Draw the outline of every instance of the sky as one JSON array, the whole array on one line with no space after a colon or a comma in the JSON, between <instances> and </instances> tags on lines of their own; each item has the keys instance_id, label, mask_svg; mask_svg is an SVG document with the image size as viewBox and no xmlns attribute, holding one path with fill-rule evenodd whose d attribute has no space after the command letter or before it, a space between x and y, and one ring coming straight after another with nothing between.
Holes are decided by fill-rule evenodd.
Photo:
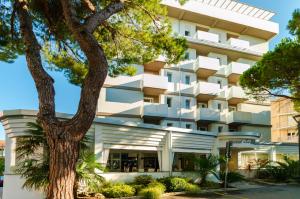
<instances>
[{"instance_id":1,"label":"sky","mask_svg":"<svg viewBox=\"0 0 300 199\"><path fill-rule=\"evenodd\" d=\"M10 64L0 62L0 110L19 109L38 109L38 102L37 95L34 83L26 66L26 62L24 57L19 57L14 63ZM288 20L289 20L294 9L300 8L300 0L239 0L242 2L254 6L272 11L277 14L271 20L280 24L280 32L276 37L272 39L270 46L271 50L283 38L289 36L288 32L286 28ZM68 83L63 74L59 72L49 72L55 81L56 97L56 112L75 113L78 105L80 90L79 88ZM4 129L0 123L0 139L4 139Z\"/></svg>"}]
</instances>

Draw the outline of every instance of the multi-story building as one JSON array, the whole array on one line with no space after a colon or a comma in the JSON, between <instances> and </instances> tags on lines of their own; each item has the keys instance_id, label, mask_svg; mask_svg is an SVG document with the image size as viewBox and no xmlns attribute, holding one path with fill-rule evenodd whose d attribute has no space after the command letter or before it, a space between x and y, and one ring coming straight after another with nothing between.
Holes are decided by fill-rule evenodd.
<instances>
[{"instance_id":1,"label":"multi-story building","mask_svg":"<svg viewBox=\"0 0 300 199\"><path fill-rule=\"evenodd\" d=\"M297 126L297 124L293 117L295 115L299 114L294 109L294 105L293 103L290 99L280 98L271 102L271 113L272 133L271 137L272 142L283 142L294 143L298 143Z\"/></svg>"},{"instance_id":2,"label":"multi-story building","mask_svg":"<svg viewBox=\"0 0 300 199\"><path fill-rule=\"evenodd\" d=\"M270 102L259 103L249 98L239 85L239 78L242 73L249 68L269 50L269 40L278 33L278 24L269 20L274 14L268 11L230 0L192 0L183 5L174 0L166 0L162 3L167 6L170 20L174 34L180 35L186 38L189 47L185 54L185 60L177 64L167 65L163 55L153 62L137 66L137 73L134 77L126 76L120 76L116 78L107 78L99 99L97 117L107 117L127 121L158 125L162 127L175 127L221 135L230 134L233 139L248 133L258 136L260 141L270 141L271 137L270 108Z\"/></svg>"},{"instance_id":3,"label":"multi-story building","mask_svg":"<svg viewBox=\"0 0 300 199\"><path fill-rule=\"evenodd\" d=\"M127 181L144 172L155 177L189 175L184 171L191 171L195 169L192 158L212 154L218 155L224 153L224 148L227 141L233 141L232 157L230 163L230 169L244 169L261 159L276 160L280 155L297 153L297 146L291 145L286 146L268 143L271 138L270 103L258 103L248 97L239 85L239 76L256 62L268 50L269 40L278 33L278 24L269 20L274 14L266 10L257 8L232 0L190 0L185 4L181 6L177 0L165 0L161 2L167 7L174 34L179 34L187 39L189 47L185 55L185 60L177 64L167 65L163 55L154 61L143 65L136 65L137 71L135 76L121 76L114 78L107 77L104 87L100 94L96 118L88 133L94 137L94 148L98 161L107 166L109 172L101 174L108 179L114 181ZM13 169L17 164L15 148L17 144L18 136L23 136L27 129L26 123L35 121L37 112L28 110L0 111L0 119L3 124L6 134L5 167L3 198L35 198L42 198L43 193L31 192L21 189L23 180ZM68 114L56 114L61 118L71 118Z\"/></svg>"}]
</instances>

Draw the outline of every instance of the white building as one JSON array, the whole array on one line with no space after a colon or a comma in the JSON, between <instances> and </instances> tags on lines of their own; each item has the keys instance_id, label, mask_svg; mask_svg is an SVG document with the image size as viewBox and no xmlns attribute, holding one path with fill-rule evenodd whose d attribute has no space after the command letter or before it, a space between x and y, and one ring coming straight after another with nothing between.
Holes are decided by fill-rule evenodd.
<instances>
[{"instance_id":1,"label":"white building","mask_svg":"<svg viewBox=\"0 0 300 199\"><path fill-rule=\"evenodd\" d=\"M110 172L102 174L108 179L126 181L145 172L157 177L173 175L189 175L188 171L192 171L196 168L192 163L191 156L198 156L210 154L223 154L226 141L234 141L230 169L245 169L255 154L254 159L261 157L274 160L286 154L297 154L297 145L286 145L264 144L260 143L271 141L270 103L258 103L248 98L239 85L239 76L256 62L268 50L269 40L279 32L278 24L270 21L274 13L231 0L191 0L182 6L176 0L164 0L163 4L167 6L174 33L187 37L189 48L186 53L186 60L174 65L166 65L163 55L153 62L137 67L137 73L134 77L122 76L114 78L108 77L101 92L98 105L97 116L89 132L95 139L95 152L99 161L107 166ZM20 194L25 198L41 198L40 193L21 190L23 180L13 172L16 161L14 149L17 143L17 137L26 134L26 123L35 121L37 111L23 110L13 110L0 113L0 119L4 126L6 134L6 159L4 183L4 199L18 198ZM71 115L59 114L60 118L69 118Z\"/></svg>"}]
</instances>

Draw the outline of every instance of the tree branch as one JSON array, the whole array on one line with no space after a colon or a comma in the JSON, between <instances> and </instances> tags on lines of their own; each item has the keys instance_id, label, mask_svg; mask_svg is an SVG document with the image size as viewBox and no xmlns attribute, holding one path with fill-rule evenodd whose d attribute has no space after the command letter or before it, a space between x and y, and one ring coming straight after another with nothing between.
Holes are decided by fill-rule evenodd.
<instances>
[{"instance_id":1,"label":"tree branch","mask_svg":"<svg viewBox=\"0 0 300 199\"><path fill-rule=\"evenodd\" d=\"M41 48L39 44L33 31L31 15L28 13L28 9L26 1L20 0L15 2L15 4L17 13L19 18L20 24L20 28L23 39L24 39L26 59L28 64L28 68L34 80L38 94L39 102L39 109L38 118L43 125L47 125L52 124L57 122L55 115L55 101L54 99L55 93L53 85L54 81L43 68L40 53Z\"/></svg>"},{"instance_id":2,"label":"tree branch","mask_svg":"<svg viewBox=\"0 0 300 199\"><path fill-rule=\"evenodd\" d=\"M273 93L269 90L265 88L261 88L268 93L268 95L274 96L277 97L281 97L289 99L294 100L300 101L300 98L296 97L288 96L290 95L279 94ZM263 94L258 94L261 95Z\"/></svg>"},{"instance_id":3,"label":"tree branch","mask_svg":"<svg viewBox=\"0 0 300 199\"><path fill-rule=\"evenodd\" d=\"M90 127L94 119L96 112L97 104L101 87L103 86L108 70L108 65L106 57L103 50L96 40L91 32L87 30L86 26L82 25L77 17L72 1L68 0L60 0L63 8L63 13L65 20L66 24L85 55L88 61L89 69L88 73L82 85L81 95L79 104L77 112L72 119L63 123L66 125L70 134L71 138L78 141L82 139L85 134Z\"/></svg>"},{"instance_id":4,"label":"tree branch","mask_svg":"<svg viewBox=\"0 0 300 199\"><path fill-rule=\"evenodd\" d=\"M124 4L125 0L117 0L98 12L97 12L90 17L88 19L85 23L85 25L87 29L90 33L93 33L97 27L114 14L124 9Z\"/></svg>"}]
</instances>

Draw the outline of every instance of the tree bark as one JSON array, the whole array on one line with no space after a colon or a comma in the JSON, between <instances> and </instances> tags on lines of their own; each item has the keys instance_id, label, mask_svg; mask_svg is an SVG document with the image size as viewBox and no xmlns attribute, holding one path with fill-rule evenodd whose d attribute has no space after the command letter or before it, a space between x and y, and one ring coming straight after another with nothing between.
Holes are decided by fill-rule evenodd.
<instances>
[{"instance_id":1,"label":"tree bark","mask_svg":"<svg viewBox=\"0 0 300 199\"><path fill-rule=\"evenodd\" d=\"M85 25L81 23L76 14L72 1L68 0L61 0L61 4L63 8L64 20L76 40L80 46L87 59L89 67L88 73L82 85L80 100L77 112L71 119L65 121L61 121L56 117L55 110L55 93L53 85L54 81L48 73L44 70L41 59L40 50L41 48L33 31L32 23L32 19L29 11L28 2L24 0L15 0L16 9L20 23L20 30L25 46L25 52L28 68L34 80L38 94L39 100L39 112L37 117L43 128L46 136L50 151L49 185L47 193L47 199L74 199L74 194L73 190L76 177L76 163L78 159L79 151L79 143L82 139L92 124L95 117L98 98L108 72L108 65L106 57L103 50L93 35L94 29L100 24L101 20L105 20L115 13L123 9L122 1L117 1L101 11L96 13L90 18L94 19Z\"/></svg>"},{"instance_id":2,"label":"tree bark","mask_svg":"<svg viewBox=\"0 0 300 199\"><path fill-rule=\"evenodd\" d=\"M56 199L71 199L75 197L73 187L75 182L76 176L76 163L78 159L79 153L79 142L75 141L70 141L69 139L65 139L55 138L55 139L48 137L48 141L50 150L50 154L49 183L47 194L47 198Z\"/></svg>"}]
</instances>

